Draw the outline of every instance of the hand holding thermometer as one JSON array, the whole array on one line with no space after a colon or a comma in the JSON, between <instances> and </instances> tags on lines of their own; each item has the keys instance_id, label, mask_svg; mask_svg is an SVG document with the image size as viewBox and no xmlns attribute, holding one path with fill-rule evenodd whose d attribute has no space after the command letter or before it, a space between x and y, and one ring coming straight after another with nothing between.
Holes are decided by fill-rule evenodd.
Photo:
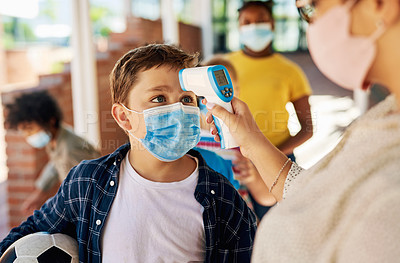
<instances>
[{"instance_id":1,"label":"hand holding thermometer","mask_svg":"<svg viewBox=\"0 0 400 263\"><path fill-rule=\"evenodd\" d=\"M233 112L231 105L231 101L233 97L233 88L231 79L226 68L221 65L214 65L216 66L211 66L191 68L187 68L180 70L179 77L181 88L185 91L193 91L198 96L206 97L207 101L221 106L230 112ZM238 145L230 134L229 129L221 119L213 116L215 124L221 139L221 148L226 149L237 147Z\"/></svg>"}]
</instances>

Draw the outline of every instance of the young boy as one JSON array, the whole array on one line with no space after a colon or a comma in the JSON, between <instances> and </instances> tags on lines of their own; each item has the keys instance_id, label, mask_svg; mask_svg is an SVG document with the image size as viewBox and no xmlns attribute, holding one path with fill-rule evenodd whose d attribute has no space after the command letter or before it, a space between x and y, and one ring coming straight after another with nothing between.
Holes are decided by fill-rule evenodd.
<instances>
[{"instance_id":1,"label":"young boy","mask_svg":"<svg viewBox=\"0 0 400 263\"><path fill-rule=\"evenodd\" d=\"M180 89L178 74L180 69L195 66L196 58L172 46L154 44L132 50L123 56L116 64L110 76L113 104L112 113L119 126L129 134L130 144L122 146L113 153L97 160L85 161L73 168L55 196L17 228L13 229L6 239L0 244L1 253L18 238L37 231L60 232L75 236L79 244L80 262L250 262L252 246L256 228L255 217L229 182L225 178L208 167L199 153L190 149L198 143L200 130L199 115L195 94Z\"/></svg>"}]
</instances>

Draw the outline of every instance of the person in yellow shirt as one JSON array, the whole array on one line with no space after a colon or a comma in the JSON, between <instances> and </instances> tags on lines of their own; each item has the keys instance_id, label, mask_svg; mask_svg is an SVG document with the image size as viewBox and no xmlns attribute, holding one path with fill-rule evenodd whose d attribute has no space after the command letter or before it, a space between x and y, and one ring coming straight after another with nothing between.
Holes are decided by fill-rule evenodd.
<instances>
[{"instance_id":1,"label":"person in yellow shirt","mask_svg":"<svg viewBox=\"0 0 400 263\"><path fill-rule=\"evenodd\" d=\"M312 91L305 75L298 65L279 54L273 52L272 44L274 25L271 2L250 1L245 3L239 10L239 23L240 39L243 49L226 55L236 69L241 90L239 98L248 104L257 124L265 136L279 149L294 160L293 149L308 140L313 134L310 106L308 100ZM287 127L289 116L286 107L287 102L292 102L296 111L297 117L302 128L295 136L291 136Z\"/></svg>"},{"instance_id":2,"label":"person in yellow shirt","mask_svg":"<svg viewBox=\"0 0 400 263\"><path fill-rule=\"evenodd\" d=\"M295 162L295 157L293 153L294 148L311 138L313 131L310 106L308 101L312 91L305 75L298 65L281 55L274 52L272 46L274 23L272 12L272 2L251 1L245 3L239 10L239 30L242 49L227 55L228 60L234 65L240 90L239 98L247 103L259 128L271 142L291 159ZM293 136L289 133L288 125L289 115L285 107L289 101L293 103L301 128L299 132ZM251 196L255 213L260 219L269 210L270 206L259 203ZM240 178L242 183L247 178Z\"/></svg>"}]
</instances>

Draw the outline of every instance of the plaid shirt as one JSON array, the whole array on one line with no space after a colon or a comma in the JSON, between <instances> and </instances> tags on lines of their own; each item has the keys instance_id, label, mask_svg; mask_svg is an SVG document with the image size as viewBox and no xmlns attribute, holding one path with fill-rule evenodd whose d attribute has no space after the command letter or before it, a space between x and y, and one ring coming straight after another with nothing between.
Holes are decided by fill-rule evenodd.
<instances>
[{"instance_id":1,"label":"plaid shirt","mask_svg":"<svg viewBox=\"0 0 400 263\"><path fill-rule=\"evenodd\" d=\"M31 233L42 231L46 231L50 233L64 233L76 238L79 245L79 262L101 262L101 245L100 238L108 215L117 191L119 171L121 162L130 148L129 143L117 149L114 153L95 160L84 161L72 169L60 188L57 194L18 227L12 229L10 233L0 244L0 254L4 253L7 247L20 238ZM226 178L217 173L206 165L203 158L198 152L191 150L189 154L199 159L199 178L194 194L197 201L204 207L203 218L206 242L206 251L205 262L250 262L252 249L256 228L256 221L255 217L238 193Z\"/></svg>"}]
</instances>

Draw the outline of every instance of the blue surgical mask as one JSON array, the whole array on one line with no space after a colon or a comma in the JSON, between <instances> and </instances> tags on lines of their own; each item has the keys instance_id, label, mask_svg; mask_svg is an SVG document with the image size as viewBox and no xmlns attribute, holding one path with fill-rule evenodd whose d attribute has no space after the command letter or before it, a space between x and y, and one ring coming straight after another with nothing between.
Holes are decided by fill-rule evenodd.
<instances>
[{"instance_id":1,"label":"blue surgical mask","mask_svg":"<svg viewBox=\"0 0 400 263\"><path fill-rule=\"evenodd\" d=\"M123 105L122 106L129 111L134 113L143 114L146 128L146 135L144 139L140 139L135 136L129 131L128 132L131 136L140 141L145 148L154 156L161 161L168 162L174 161L182 157L191 149L196 146L200 139L200 111L198 107L190 106L186 106L179 102L178 103L146 109L142 112L139 112L129 109Z\"/></svg>"},{"instance_id":2,"label":"blue surgical mask","mask_svg":"<svg viewBox=\"0 0 400 263\"><path fill-rule=\"evenodd\" d=\"M274 35L271 23L256 23L254 24L244 25L240 27L239 31L240 37L240 43L255 52L259 52L264 50L272 42Z\"/></svg>"},{"instance_id":3,"label":"blue surgical mask","mask_svg":"<svg viewBox=\"0 0 400 263\"><path fill-rule=\"evenodd\" d=\"M42 148L46 146L50 141L51 140L51 136L46 132L42 130L34 134L27 137L26 139L27 141L32 147L37 148Z\"/></svg>"}]
</instances>

